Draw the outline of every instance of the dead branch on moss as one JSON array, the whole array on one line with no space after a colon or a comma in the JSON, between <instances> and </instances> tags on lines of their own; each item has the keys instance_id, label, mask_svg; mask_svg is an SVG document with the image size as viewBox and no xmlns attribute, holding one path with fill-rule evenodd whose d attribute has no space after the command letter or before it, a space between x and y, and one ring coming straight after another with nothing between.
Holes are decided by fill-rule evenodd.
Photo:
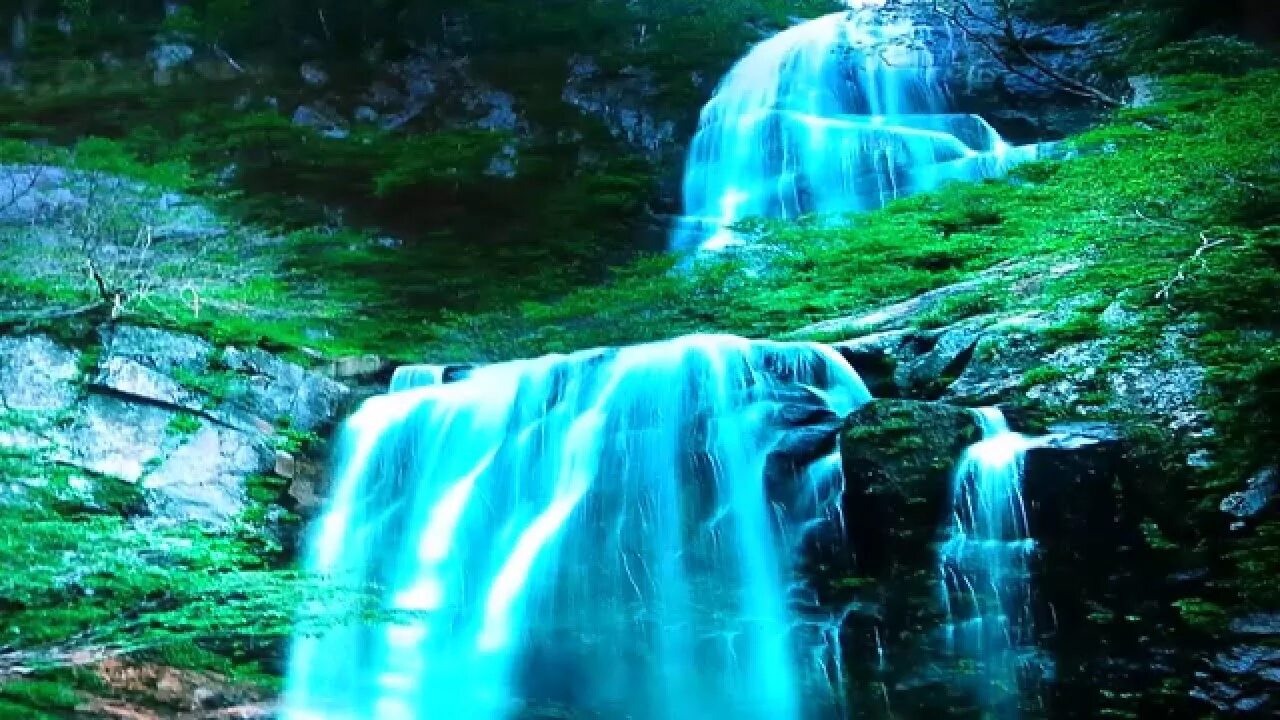
<instances>
[{"instance_id":1,"label":"dead branch on moss","mask_svg":"<svg viewBox=\"0 0 1280 720\"><path fill-rule=\"evenodd\" d=\"M1205 255L1208 251L1228 243L1232 239L1227 237L1210 238L1205 231L1199 233L1200 244L1190 257L1179 265L1174 275L1164 283L1154 297L1167 305L1171 303L1171 297L1174 290L1178 285L1187 281L1194 270L1202 268L1206 265Z\"/></svg>"}]
</instances>

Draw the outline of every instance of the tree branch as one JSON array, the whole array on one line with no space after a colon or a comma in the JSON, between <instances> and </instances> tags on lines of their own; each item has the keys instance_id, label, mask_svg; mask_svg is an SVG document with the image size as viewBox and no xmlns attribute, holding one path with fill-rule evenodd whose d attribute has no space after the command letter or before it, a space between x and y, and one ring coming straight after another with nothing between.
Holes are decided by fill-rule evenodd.
<instances>
[{"instance_id":1,"label":"tree branch","mask_svg":"<svg viewBox=\"0 0 1280 720\"><path fill-rule=\"evenodd\" d=\"M1058 71L1038 57L1027 46L1028 37L1018 32L1015 23L1015 12L1008 0L997 0L996 7L997 17L992 20L975 9L970 0L948 0L957 10L949 10L943 7L945 0L934 0L933 10L962 32L966 37L983 48L1007 71L1041 87L1059 90L1078 97L1092 100L1108 107L1123 107L1122 101L1095 87ZM1025 69L1019 64L1031 67L1034 73Z\"/></svg>"}]
</instances>

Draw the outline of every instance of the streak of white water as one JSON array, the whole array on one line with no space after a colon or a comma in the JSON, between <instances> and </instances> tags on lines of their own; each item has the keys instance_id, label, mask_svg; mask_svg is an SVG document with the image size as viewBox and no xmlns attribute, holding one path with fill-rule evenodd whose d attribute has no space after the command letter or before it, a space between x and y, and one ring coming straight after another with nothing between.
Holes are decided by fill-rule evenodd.
<instances>
[{"instance_id":1,"label":"streak of white water","mask_svg":"<svg viewBox=\"0 0 1280 720\"><path fill-rule=\"evenodd\" d=\"M882 8L883 2L853 2L852 10L834 13L797 25L758 44L729 71L704 109L687 160L683 184L684 216L672 237L673 250L716 249L743 242L731 226L749 217L791 218L808 213L844 213L878 208L891 199L926 190L952 179L972 180L1001 174L1011 163L1035 157L1036 147L1010 147L982 117L951 113L943 77L953 54L951 38Z\"/></svg>"},{"instance_id":2,"label":"streak of white water","mask_svg":"<svg viewBox=\"0 0 1280 720\"><path fill-rule=\"evenodd\" d=\"M406 365L395 368L389 387L389 392L396 392L434 385L443 384L446 365Z\"/></svg>"},{"instance_id":3,"label":"streak of white water","mask_svg":"<svg viewBox=\"0 0 1280 720\"><path fill-rule=\"evenodd\" d=\"M952 501L953 517L948 538L941 548L940 571L944 606L948 616L944 629L949 650L974 665L974 688L984 706L984 716L1009 718L1017 716L1019 673L1022 658L1033 645L1028 561L1035 547L1030 535L1022 491L1023 465L1026 451L1039 441L1011 431L1003 415L994 407L975 410L982 438L966 450L955 473Z\"/></svg>"},{"instance_id":4,"label":"streak of white water","mask_svg":"<svg viewBox=\"0 0 1280 720\"><path fill-rule=\"evenodd\" d=\"M574 708L601 717L671 720L721 716L752 720L806 720L835 717L838 697L831 682L836 618L808 617L796 608L797 582L790 565L805 534L823 522L838 522L841 482L836 459L820 460L788 484L770 476L765 463L791 421L784 409L800 394L817 408L843 415L870 398L858 376L829 347L702 335L653 344L512 362L474 369L463 381L407 389L368 400L347 424L333 498L312 539L309 562L312 572L379 584L390 619L339 627L294 641L284 717L294 720L499 720L516 716L523 703Z\"/></svg>"}]
</instances>

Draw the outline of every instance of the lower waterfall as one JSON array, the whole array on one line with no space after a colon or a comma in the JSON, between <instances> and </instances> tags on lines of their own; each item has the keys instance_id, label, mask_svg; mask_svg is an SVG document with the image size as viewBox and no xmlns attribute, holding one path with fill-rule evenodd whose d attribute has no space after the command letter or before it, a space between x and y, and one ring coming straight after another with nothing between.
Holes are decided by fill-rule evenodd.
<instances>
[{"instance_id":1,"label":"lower waterfall","mask_svg":"<svg viewBox=\"0 0 1280 720\"><path fill-rule=\"evenodd\" d=\"M813 720L840 717L838 651L832 638L840 619L818 609L792 567L805 536L840 522L841 475L833 454L840 418L870 399L863 382L832 348L817 344L751 341L729 336L699 335L653 344L544 357L475 368L453 383L441 371L405 372L393 392L368 400L346 423L328 511L317 524L308 562L312 572L374 584L391 618L299 637L293 647L284 715L292 720L492 720L562 716L565 707L584 717L678 720L723 716L751 720Z\"/></svg>"},{"instance_id":2,"label":"lower waterfall","mask_svg":"<svg viewBox=\"0 0 1280 720\"><path fill-rule=\"evenodd\" d=\"M989 718L1010 718L1018 715L1020 669L1029 649L1034 648L1028 562L1035 545L1030 537L1022 489L1024 454L1037 441L1011 431L999 409L984 408L974 411L983 436L963 454L954 477L952 500L953 517L940 556L947 649L970 664L974 695Z\"/></svg>"}]
</instances>

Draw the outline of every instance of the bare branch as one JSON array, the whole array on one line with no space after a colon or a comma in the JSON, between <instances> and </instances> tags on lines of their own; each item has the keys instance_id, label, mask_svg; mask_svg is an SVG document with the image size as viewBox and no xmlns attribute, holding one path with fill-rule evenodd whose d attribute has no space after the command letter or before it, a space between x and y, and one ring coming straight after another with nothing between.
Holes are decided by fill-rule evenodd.
<instances>
[{"instance_id":1,"label":"bare branch","mask_svg":"<svg viewBox=\"0 0 1280 720\"><path fill-rule=\"evenodd\" d=\"M971 0L934 0L933 10L962 32L966 37L984 49L1007 71L1040 87L1058 90L1079 97L1092 100L1108 107L1121 107L1125 103L1098 88L1058 71L1028 48L1029 35L1018 30L1015 22L1016 14L1010 0L995 0L996 17L992 18L975 9ZM949 5L955 9L948 9L943 5Z\"/></svg>"},{"instance_id":2,"label":"bare branch","mask_svg":"<svg viewBox=\"0 0 1280 720\"><path fill-rule=\"evenodd\" d=\"M1154 297L1168 304L1175 286L1187 280L1195 267L1203 267L1205 263L1204 256L1209 250L1227 243L1231 240L1225 237L1217 238L1211 238L1202 230L1199 234L1200 244L1192 255L1179 266L1174 276L1164 283Z\"/></svg>"}]
</instances>

